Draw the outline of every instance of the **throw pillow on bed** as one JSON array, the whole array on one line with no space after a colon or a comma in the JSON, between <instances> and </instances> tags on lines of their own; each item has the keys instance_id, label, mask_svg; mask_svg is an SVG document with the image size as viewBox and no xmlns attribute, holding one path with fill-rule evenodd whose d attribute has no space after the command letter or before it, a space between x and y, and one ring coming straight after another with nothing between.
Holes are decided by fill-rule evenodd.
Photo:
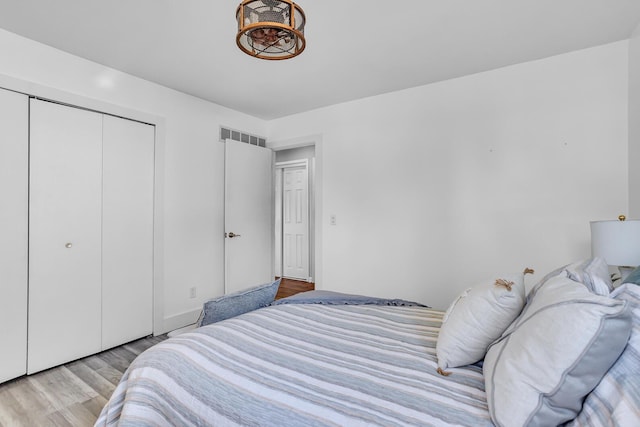
<instances>
[{"instance_id":1,"label":"throw pillow on bed","mask_svg":"<svg viewBox=\"0 0 640 427\"><path fill-rule=\"evenodd\" d=\"M500 276L484 281L465 291L451 304L445 314L436 345L436 353L438 361L438 372L447 376L446 369L472 364L482 360L490 344L500 337L505 330L520 313L524 305L525 295L524 273L519 273Z\"/></svg>"},{"instance_id":2,"label":"throw pillow on bed","mask_svg":"<svg viewBox=\"0 0 640 427\"><path fill-rule=\"evenodd\" d=\"M605 296L610 294L613 289L613 285L609 271L609 267L604 259L599 257L592 258L576 262L571 264L566 267L568 277L575 281L582 283L592 292L596 294Z\"/></svg>"},{"instance_id":3,"label":"throw pillow on bed","mask_svg":"<svg viewBox=\"0 0 640 427\"><path fill-rule=\"evenodd\" d=\"M608 296L613 289L613 283L605 260L600 257L595 257L574 262L553 270L537 283L527 296L528 303L535 295L539 288L543 287L548 280L561 274L567 276L574 281L580 283L593 293L599 295Z\"/></svg>"},{"instance_id":4,"label":"throw pillow on bed","mask_svg":"<svg viewBox=\"0 0 640 427\"><path fill-rule=\"evenodd\" d=\"M267 306L273 302L277 293L280 283L280 278L278 280L226 295L207 301L204 303L202 312L198 320L197 325L202 326L224 320Z\"/></svg>"},{"instance_id":5,"label":"throw pillow on bed","mask_svg":"<svg viewBox=\"0 0 640 427\"><path fill-rule=\"evenodd\" d=\"M621 355L592 392L588 395L583 404L581 412L567 427L594 425L629 426L635 426L639 424L640 408L640 381L638 381L638 370L640 366L640 287L635 284L629 283L620 286L611 294L611 298L626 301L630 305L633 323L631 334L626 347Z\"/></svg>"},{"instance_id":6,"label":"throw pillow on bed","mask_svg":"<svg viewBox=\"0 0 640 427\"><path fill-rule=\"evenodd\" d=\"M622 284L626 284L627 283L631 284L640 285L640 267L638 267L632 271L626 278L622 280Z\"/></svg>"},{"instance_id":7,"label":"throw pillow on bed","mask_svg":"<svg viewBox=\"0 0 640 427\"><path fill-rule=\"evenodd\" d=\"M555 426L575 418L582 406L583 399L598 383L623 351L631 330L631 316L628 304L624 301L594 294L586 286L569 278L565 272L549 279L537 290L520 315L498 340L489 349L484 360L485 387L490 414L495 424L504 427L531 425Z\"/></svg>"}]
</instances>

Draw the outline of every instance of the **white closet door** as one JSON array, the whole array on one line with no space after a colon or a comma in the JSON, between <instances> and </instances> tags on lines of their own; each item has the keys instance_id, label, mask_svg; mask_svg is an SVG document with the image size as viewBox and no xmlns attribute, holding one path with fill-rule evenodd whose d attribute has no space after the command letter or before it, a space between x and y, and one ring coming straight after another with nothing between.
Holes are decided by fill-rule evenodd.
<instances>
[{"instance_id":1,"label":"white closet door","mask_svg":"<svg viewBox=\"0 0 640 427\"><path fill-rule=\"evenodd\" d=\"M96 113L32 99L30 121L30 224L28 374L101 351L101 241L102 115Z\"/></svg>"},{"instance_id":2,"label":"white closet door","mask_svg":"<svg viewBox=\"0 0 640 427\"><path fill-rule=\"evenodd\" d=\"M0 349L0 382L26 374L27 333L27 275L28 217L28 96L0 89Z\"/></svg>"},{"instance_id":3,"label":"white closet door","mask_svg":"<svg viewBox=\"0 0 640 427\"><path fill-rule=\"evenodd\" d=\"M154 148L155 128L150 125L105 115L104 120L103 155L103 200L102 263L102 314L103 322L102 349L110 348L152 333L153 271L153 210L154 176Z\"/></svg>"}]
</instances>

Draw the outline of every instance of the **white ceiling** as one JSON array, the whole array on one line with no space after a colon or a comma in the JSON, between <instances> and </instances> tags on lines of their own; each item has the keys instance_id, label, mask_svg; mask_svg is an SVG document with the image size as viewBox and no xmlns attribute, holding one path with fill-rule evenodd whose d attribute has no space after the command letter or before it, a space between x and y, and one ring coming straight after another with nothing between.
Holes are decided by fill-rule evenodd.
<instances>
[{"instance_id":1,"label":"white ceiling","mask_svg":"<svg viewBox=\"0 0 640 427\"><path fill-rule=\"evenodd\" d=\"M253 58L241 52L235 45L235 10L241 0L0 0L0 27L12 32L119 70L260 118L271 119L338 103L443 80L629 38L633 29L640 21L640 0L298 0L307 15L307 49L298 57L284 61L266 61Z\"/></svg>"}]
</instances>

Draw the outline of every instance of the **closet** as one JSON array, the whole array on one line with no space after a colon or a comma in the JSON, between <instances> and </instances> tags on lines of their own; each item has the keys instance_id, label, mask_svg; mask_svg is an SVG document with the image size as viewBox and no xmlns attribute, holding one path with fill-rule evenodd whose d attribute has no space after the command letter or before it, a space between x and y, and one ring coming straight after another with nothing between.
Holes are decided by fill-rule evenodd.
<instances>
[{"instance_id":1,"label":"closet","mask_svg":"<svg viewBox=\"0 0 640 427\"><path fill-rule=\"evenodd\" d=\"M26 373L27 333L27 250L28 228L28 184L27 180L28 160L28 96L0 89L0 314L0 383Z\"/></svg>"},{"instance_id":2,"label":"closet","mask_svg":"<svg viewBox=\"0 0 640 427\"><path fill-rule=\"evenodd\" d=\"M26 373L33 373L110 348L152 333L154 148L155 128L151 125L96 112L17 95L24 104L22 120L15 123L28 138L15 138L12 156L23 160L12 162L12 180L8 182L3 178L0 191L14 199L13 223L24 224L22 232L14 230L12 250L2 249L2 265L12 258L19 267L12 272L0 271L2 279L12 278L11 291L1 287L0 304L11 306L11 331L0 330L4 348L6 336L11 335L16 343L10 346L11 359L22 368L6 374L0 370L0 382ZM3 142L2 165L11 161L3 156L8 149ZM22 246L21 266L16 259ZM1 366L10 357L2 355Z\"/></svg>"}]
</instances>

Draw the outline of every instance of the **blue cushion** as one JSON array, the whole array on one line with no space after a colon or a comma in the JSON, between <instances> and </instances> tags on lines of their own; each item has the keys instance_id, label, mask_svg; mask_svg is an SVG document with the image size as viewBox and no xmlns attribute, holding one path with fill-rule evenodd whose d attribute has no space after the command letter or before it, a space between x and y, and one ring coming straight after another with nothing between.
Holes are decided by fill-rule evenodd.
<instances>
[{"instance_id":1,"label":"blue cushion","mask_svg":"<svg viewBox=\"0 0 640 427\"><path fill-rule=\"evenodd\" d=\"M280 279L273 282L267 283L234 293L228 294L205 302L203 306L203 310L198 321L198 326L202 326L234 317L269 305L274 301L280 284Z\"/></svg>"},{"instance_id":2,"label":"blue cushion","mask_svg":"<svg viewBox=\"0 0 640 427\"><path fill-rule=\"evenodd\" d=\"M632 271L623 281L623 283L630 283L638 285L640 285L640 267L638 267Z\"/></svg>"},{"instance_id":3,"label":"blue cushion","mask_svg":"<svg viewBox=\"0 0 640 427\"><path fill-rule=\"evenodd\" d=\"M271 305L292 304L315 304L338 305L377 305L400 306L417 306L428 307L420 303L399 299L390 299L351 294L322 290L313 290L295 294L291 296L274 301Z\"/></svg>"}]
</instances>

